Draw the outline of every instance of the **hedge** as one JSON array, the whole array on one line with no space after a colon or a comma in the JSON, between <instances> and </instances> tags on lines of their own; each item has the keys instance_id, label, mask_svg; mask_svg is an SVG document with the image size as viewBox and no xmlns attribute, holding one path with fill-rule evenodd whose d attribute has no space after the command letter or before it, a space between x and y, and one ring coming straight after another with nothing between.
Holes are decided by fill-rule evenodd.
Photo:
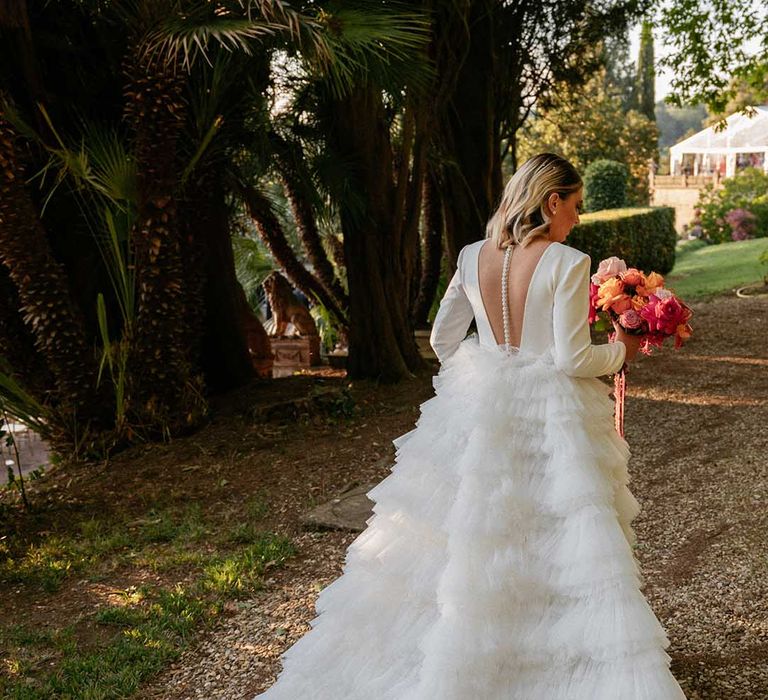
<instances>
[{"instance_id":1,"label":"hedge","mask_svg":"<svg viewBox=\"0 0 768 700\"><path fill-rule=\"evenodd\" d=\"M662 274L668 273L674 267L677 236L674 225L674 209L670 207L645 207L607 210L582 215L580 223L572 231L564 242L590 255L593 273L602 259L612 256L622 258L631 267L636 267L646 272L655 271Z\"/></svg>"},{"instance_id":2,"label":"hedge","mask_svg":"<svg viewBox=\"0 0 768 700\"><path fill-rule=\"evenodd\" d=\"M627 206L627 190L629 174L628 168L622 163L613 160L599 159L591 163L586 169L584 175L584 203L586 211L593 212L623 207Z\"/></svg>"}]
</instances>

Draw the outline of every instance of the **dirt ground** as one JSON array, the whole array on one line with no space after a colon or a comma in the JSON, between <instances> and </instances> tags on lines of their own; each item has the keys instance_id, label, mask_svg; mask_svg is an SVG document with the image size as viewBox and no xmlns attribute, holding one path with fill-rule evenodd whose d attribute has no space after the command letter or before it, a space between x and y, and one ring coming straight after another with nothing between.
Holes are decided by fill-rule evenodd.
<instances>
[{"instance_id":1,"label":"dirt ground","mask_svg":"<svg viewBox=\"0 0 768 700\"><path fill-rule=\"evenodd\" d=\"M629 370L625 433L631 448L631 489L644 508L634 523L639 540L637 553L646 580L644 592L669 635L673 672L690 700L768 699L768 508L768 429L768 351L765 344L768 316L768 298L739 299L729 295L694 304L694 336L680 352L667 347L649 357L641 357ZM301 555L273 577L268 590L222 625L148 690L145 697L179 700L186 698L250 698L270 685L280 668L279 655L308 629L317 592L340 574L346 548L356 535L328 532L299 535ZM389 453L389 440L412 428L420 403L433 394L428 377L423 377L386 397L399 413L385 413L351 430L347 439L330 438L336 455L347 463L334 470L327 492L354 478L384 478L388 472L387 459L372 468L368 461ZM289 466L309 484L317 481L319 467L332 468L322 441L314 445L311 455ZM296 478L283 471L281 490ZM376 451L368 453L375 433L377 440Z\"/></svg>"},{"instance_id":2,"label":"dirt ground","mask_svg":"<svg viewBox=\"0 0 768 700\"><path fill-rule=\"evenodd\" d=\"M631 448L632 491L644 508L634 524L639 541L637 554L646 580L645 594L669 635L673 670L690 700L768 699L768 507L768 429L768 352L764 346L768 325L768 298L738 299L730 295L694 304L694 336L681 352L666 348L633 364L629 374L625 433ZM262 527L291 536L299 554L271 573L264 589L250 601L238 603L172 666L134 697L159 700L250 698L270 685L280 668L279 655L308 629L318 591L340 575L346 549L357 533L304 530L300 516L353 482L375 482L387 476L393 452L391 440L413 428L421 403L432 396L431 371L394 387L337 378L283 380L220 399L217 417L205 431L169 445L135 449L98 468L83 467L52 474L37 496L48 504L32 523L23 523L29 536L61 526L92 511L143 512L148 502L202 500L210 514L234 512L251 493L265 493L271 509ZM35 620L78 605L86 615L99 592L74 580L46 600L11 596L0 598L0 617L12 613ZM315 398L325 390L346 389L356 408L352 418L333 418L326 409L313 419L281 417L285 400L310 394ZM329 409L344 409L335 393ZM6 532L22 523L4 522Z\"/></svg>"}]
</instances>

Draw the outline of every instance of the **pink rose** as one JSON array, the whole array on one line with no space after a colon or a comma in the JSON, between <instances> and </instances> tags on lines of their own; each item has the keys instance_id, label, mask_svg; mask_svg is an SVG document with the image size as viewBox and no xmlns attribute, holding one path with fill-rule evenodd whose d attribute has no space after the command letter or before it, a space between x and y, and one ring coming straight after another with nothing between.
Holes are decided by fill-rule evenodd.
<instances>
[{"instance_id":1,"label":"pink rose","mask_svg":"<svg viewBox=\"0 0 768 700\"><path fill-rule=\"evenodd\" d=\"M603 260L599 264L597 272L591 277L591 281L595 284L600 284L611 277L619 275L627 270L626 263L618 257L612 256Z\"/></svg>"},{"instance_id":2,"label":"pink rose","mask_svg":"<svg viewBox=\"0 0 768 700\"><path fill-rule=\"evenodd\" d=\"M648 325L649 333L656 333L658 329L658 322L656 310L660 301L655 295L651 294L648 298L646 305L642 307L639 311L642 318Z\"/></svg>"},{"instance_id":3,"label":"pink rose","mask_svg":"<svg viewBox=\"0 0 768 700\"><path fill-rule=\"evenodd\" d=\"M640 315L648 324L650 332L665 336L675 335L678 325L686 322L690 316L689 312L674 295L670 294L660 298L654 293L650 296L647 304L640 311Z\"/></svg>"},{"instance_id":4,"label":"pink rose","mask_svg":"<svg viewBox=\"0 0 768 700\"><path fill-rule=\"evenodd\" d=\"M674 335L679 325L687 320L685 310L679 300L674 296L670 296L662 299L657 308L657 314L662 330L668 335Z\"/></svg>"},{"instance_id":5,"label":"pink rose","mask_svg":"<svg viewBox=\"0 0 768 700\"><path fill-rule=\"evenodd\" d=\"M633 309L630 309L620 314L619 319L620 325L626 329L630 330L642 328L641 327L643 323L643 319L641 315Z\"/></svg>"}]
</instances>

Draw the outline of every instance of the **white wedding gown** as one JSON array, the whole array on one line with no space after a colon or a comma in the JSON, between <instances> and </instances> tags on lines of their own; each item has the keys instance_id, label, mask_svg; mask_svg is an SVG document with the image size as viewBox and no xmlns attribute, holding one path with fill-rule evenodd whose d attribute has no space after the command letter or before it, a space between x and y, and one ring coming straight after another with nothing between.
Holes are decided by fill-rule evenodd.
<instances>
[{"instance_id":1,"label":"white wedding gown","mask_svg":"<svg viewBox=\"0 0 768 700\"><path fill-rule=\"evenodd\" d=\"M596 377L618 371L624 360L624 343L592 345L587 324L589 256L561 243L549 243L537 263L525 297L520 348L496 343L480 294L478 274L479 241L463 248L433 326L431 343L442 364L434 382L435 396L423 403L416 428L394 440L397 460L389 475L367 494L376 503L367 527L348 548L342 575L319 593L312 628L283 654L283 669L277 681L258 700L685 700L685 696L669 669L668 638L640 590L643 581L632 548L634 536L630 523L640 509L628 486L628 444L615 432L610 388ZM464 337L474 316L479 333Z\"/></svg>"}]
</instances>

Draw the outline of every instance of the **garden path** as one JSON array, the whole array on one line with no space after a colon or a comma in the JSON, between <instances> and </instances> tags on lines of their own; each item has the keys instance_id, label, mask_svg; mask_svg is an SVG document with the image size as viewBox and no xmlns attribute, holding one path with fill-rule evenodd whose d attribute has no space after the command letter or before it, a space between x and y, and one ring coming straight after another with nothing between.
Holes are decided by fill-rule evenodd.
<instances>
[{"instance_id":1,"label":"garden path","mask_svg":"<svg viewBox=\"0 0 768 700\"><path fill-rule=\"evenodd\" d=\"M730 295L694 304L694 337L681 352L667 348L634 364L628 376L626 431L633 455L630 464L633 492L644 508L634 524L639 544L637 552L646 580L645 595L669 633L672 669L690 700L762 700L768 697L768 472L768 351L765 344L768 327L768 298L738 299ZM232 608L232 613L139 697L160 700L229 700L248 699L271 683L279 668L279 653L306 631L318 590L338 576L346 549L356 533L330 532L302 532L295 539L301 553L268 579L268 586L255 598ZM387 440L411 429L419 402L431 393L425 380L411 394L414 410L403 411L399 422L387 423ZM349 459L350 480L357 470L353 454ZM374 476L385 477L389 469L383 462Z\"/></svg>"}]
</instances>

